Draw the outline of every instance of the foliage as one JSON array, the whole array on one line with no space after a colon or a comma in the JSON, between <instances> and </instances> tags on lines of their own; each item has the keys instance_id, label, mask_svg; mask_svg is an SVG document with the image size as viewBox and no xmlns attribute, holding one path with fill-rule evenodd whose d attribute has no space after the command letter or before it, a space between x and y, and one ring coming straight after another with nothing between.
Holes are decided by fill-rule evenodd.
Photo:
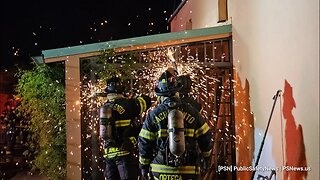
<instances>
[{"instance_id":1,"label":"foliage","mask_svg":"<svg viewBox=\"0 0 320 180\"><path fill-rule=\"evenodd\" d=\"M103 65L103 69L98 70L98 76L103 80L104 80L113 76L120 76L124 80L130 79L131 76L136 66L137 57L133 55L128 53L124 54L117 53L112 49L108 50L101 51L101 53L99 57L98 56L97 64L99 64Z\"/></svg>"},{"instance_id":2,"label":"foliage","mask_svg":"<svg viewBox=\"0 0 320 180\"><path fill-rule=\"evenodd\" d=\"M46 65L37 65L31 70L24 71L20 70L18 74L17 96L21 98L22 100L19 110L23 117L28 117L28 129L30 133L28 139L29 150L24 153L26 156L33 157L32 164L33 169L36 169L47 176L51 179L64 179L66 172L66 127L65 102L64 69L61 64L55 64L50 66Z\"/></svg>"}]
</instances>

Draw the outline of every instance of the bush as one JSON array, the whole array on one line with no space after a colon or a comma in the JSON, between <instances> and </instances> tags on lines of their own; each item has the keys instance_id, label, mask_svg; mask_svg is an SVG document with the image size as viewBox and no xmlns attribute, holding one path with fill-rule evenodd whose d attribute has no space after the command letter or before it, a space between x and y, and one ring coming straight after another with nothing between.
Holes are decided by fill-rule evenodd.
<instances>
[{"instance_id":1,"label":"bush","mask_svg":"<svg viewBox=\"0 0 320 180\"><path fill-rule=\"evenodd\" d=\"M18 74L17 96L22 99L19 109L20 112L23 117L28 117L28 125L29 135L27 144L29 148L24 154L32 158L31 164L34 170L38 170L43 174L47 176L51 179L63 179L66 174L66 126L65 103L65 86L64 69L61 64L55 64L50 66L46 65L37 65L31 70L24 71L20 70Z\"/></svg>"}]
</instances>

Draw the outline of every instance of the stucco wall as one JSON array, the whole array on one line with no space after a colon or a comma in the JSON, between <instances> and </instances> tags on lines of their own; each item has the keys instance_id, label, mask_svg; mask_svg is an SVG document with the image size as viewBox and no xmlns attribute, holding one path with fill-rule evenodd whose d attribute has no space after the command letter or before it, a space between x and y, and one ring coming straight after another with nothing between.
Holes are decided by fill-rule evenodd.
<instances>
[{"instance_id":1,"label":"stucco wall","mask_svg":"<svg viewBox=\"0 0 320 180\"><path fill-rule=\"evenodd\" d=\"M220 23L218 23L218 0L188 0L172 20L170 24L171 30L171 32L181 31L182 30L186 30L186 24L189 20L190 18L192 21L192 29L197 29L207 27L211 27L228 24L231 21ZM228 8L230 8L230 6L228 3Z\"/></svg>"},{"instance_id":2,"label":"stucco wall","mask_svg":"<svg viewBox=\"0 0 320 180\"><path fill-rule=\"evenodd\" d=\"M277 179L319 179L319 0L304 1L298 0L271 1L255 0L244 0L240 1L228 0L229 19L228 23L232 22L233 30L233 57L235 68L235 102L237 145L237 165L248 165L255 160L266 127L273 103L272 98L279 89L283 91L276 104L269 130L259 164L261 167L280 168L285 165L294 166L304 166L311 167L311 171L298 173L293 171L277 171ZM187 21L192 18L192 29L216 26L225 23L218 23L217 0L189 0L171 22L171 31L185 30ZM250 173L238 173L238 179L246 179L250 178ZM255 173L269 177L270 171Z\"/></svg>"},{"instance_id":3,"label":"stucco wall","mask_svg":"<svg viewBox=\"0 0 320 180\"><path fill-rule=\"evenodd\" d=\"M255 147L254 146L256 156L268 120L273 102L272 98L278 89L284 90L276 106L260 162L260 166L280 167L284 165L300 166L305 165L312 168L308 173L300 173L281 171L277 171L277 178L284 179L290 176L292 180L307 177L307 179L319 179L319 0L304 1L296 0L273 1L251 0L242 1L232 1L233 8L230 13L232 18L233 32L233 39L234 63L236 67L236 73L242 81L242 87L245 87L244 81L248 81L251 110L254 115ZM271 172L258 172L257 174L269 175Z\"/></svg>"}]
</instances>

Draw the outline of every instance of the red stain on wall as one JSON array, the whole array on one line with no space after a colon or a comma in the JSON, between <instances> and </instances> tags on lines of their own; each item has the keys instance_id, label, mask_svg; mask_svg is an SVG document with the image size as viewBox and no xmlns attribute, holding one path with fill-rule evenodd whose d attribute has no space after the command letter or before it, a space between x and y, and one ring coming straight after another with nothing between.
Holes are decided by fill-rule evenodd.
<instances>
[{"instance_id":1,"label":"red stain on wall","mask_svg":"<svg viewBox=\"0 0 320 180\"><path fill-rule=\"evenodd\" d=\"M286 120L285 133L285 140L286 144L285 148L286 156L286 166L301 167L306 167L307 165L305 149L302 126L300 124L297 126L295 119L292 113L293 108L296 108L296 104L293 95L293 89L286 79L285 82L283 97L284 98L283 107L283 115ZM284 171L284 179L297 180L301 180L307 178L307 171Z\"/></svg>"},{"instance_id":2,"label":"red stain on wall","mask_svg":"<svg viewBox=\"0 0 320 180\"><path fill-rule=\"evenodd\" d=\"M237 139L236 140L237 156L236 154L237 160L237 166L246 166L248 167L252 165L252 163L254 152L254 116L251 111L250 100L250 86L248 81L246 78L244 89L241 85L241 80L238 74L235 73L235 77L234 78L236 81L234 85L235 91L234 95L236 104L235 107L235 125L236 131L235 129ZM252 172L248 171L238 171L237 174L237 179L242 180L246 179L250 179Z\"/></svg>"}]
</instances>

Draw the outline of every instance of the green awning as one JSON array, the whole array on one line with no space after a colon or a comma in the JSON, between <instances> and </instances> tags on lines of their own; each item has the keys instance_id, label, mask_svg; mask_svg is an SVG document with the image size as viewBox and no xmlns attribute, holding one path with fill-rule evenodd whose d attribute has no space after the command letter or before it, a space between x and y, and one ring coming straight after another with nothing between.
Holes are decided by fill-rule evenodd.
<instances>
[{"instance_id":1,"label":"green awning","mask_svg":"<svg viewBox=\"0 0 320 180\"><path fill-rule=\"evenodd\" d=\"M104 42L89 44L62 48L45 50L42 51L43 56L45 59L58 57L65 56L69 56L77 54L81 54L85 53L96 52L106 49L111 49L116 48L127 47L146 44L163 42L171 40L175 40L205 36L223 34L232 32L232 28L231 25L220 26L207 28L198 29L167 33L153 35L123 39L119 40L115 40Z\"/></svg>"}]
</instances>

